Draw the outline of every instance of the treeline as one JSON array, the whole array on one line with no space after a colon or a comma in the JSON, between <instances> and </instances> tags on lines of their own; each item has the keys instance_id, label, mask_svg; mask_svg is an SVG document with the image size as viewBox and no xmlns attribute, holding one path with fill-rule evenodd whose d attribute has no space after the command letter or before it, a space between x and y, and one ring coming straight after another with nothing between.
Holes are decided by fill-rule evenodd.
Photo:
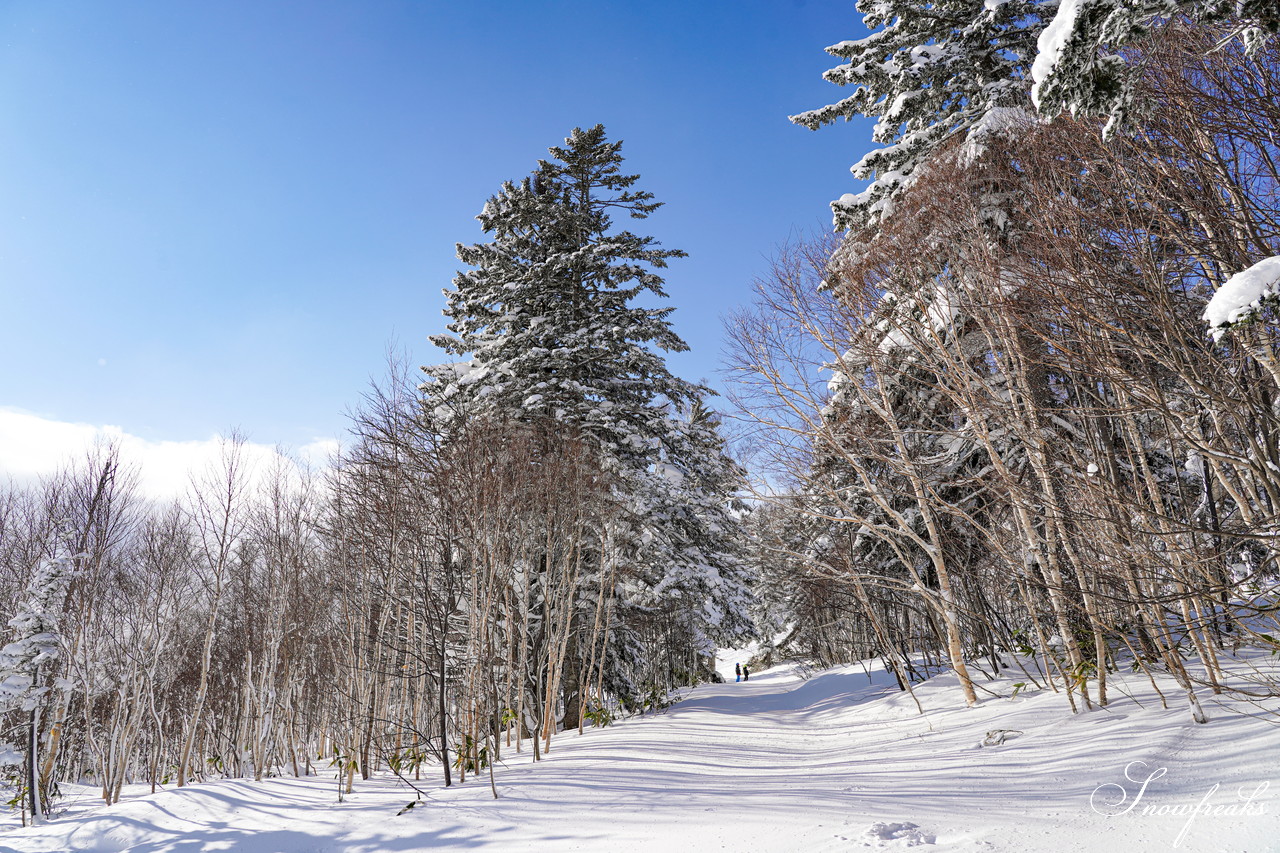
<instances>
[{"instance_id":1,"label":"treeline","mask_svg":"<svg viewBox=\"0 0 1280 853\"><path fill-rule=\"evenodd\" d=\"M470 359L417 372L397 365L354 412L349 447L323 472L308 472L283 458L251 470L242 439L225 441L221 464L195 478L186 498L163 506L139 494L128 465L110 446L36 486L0 486L0 607L10 616L11 643L0 653L0 701L13 802L39 817L62 781L92 781L111 804L127 782L171 786L223 776L337 773L346 792L356 777L387 769L415 781L427 766L447 784L492 771L503 749L545 754L558 732L609 723L615 716L663 706L671 690L713 677L715 647L751 637L751 578L739 532L743 471L727 455L703 389L670 374L660 353L685 347L665 319L670 309L637 308L632 301L643 289L662 295L657 268L680 253L611 226L609 210L642 218L659 206L620 171L619 147L599 127L575 133L524 182L506 184L480 215L491 241L458 250L471 269L458 274L448 307L453 335L439 343Z\"/></svg>"},{"instance_id":2,"label":"treeline","mask_svg":"<svg viewBox=\"0 0 1280 853\"><path fill-rule=\"evenodd\" d=\"M828 77L872 87L858 93L864 105L887 92L899 111L881 142L912 138L917 141L910 164L892 145L869 175L878 179L863 196L847 196L834 209L850 229L843 238L791 246L759 285L757 305L734 322L735 369L743 414L761 424L761 458L770 464L774 496L754 521L776 558L765 562L767 594L776 613L790 614L792 650L831 662L881 655L905 688L919 677L920 658L954 670L971 704L984 694L980 673L1014 667L1017 680L1063 691L1074 709L1107 703L1110 673L1121 665L1171 676L1202 723L1198 693L1225 693L1249 699L1280 694L1266 651L1277 651L1276 536L1280 533L1280 346L1273 297L1279 286L1251 290L1235 312L1235 324L1211 331L1203 317L1208 299L1237 272L1253 279L1280 252L1280 52L1264 31L1237 22L1218 27L1177 17L1126 44L1122 60L1141 71L1112 124L1088 116L1037 116L1029 92L1034 38L980 44L1013 68L1001 102L959 120L956 114L909 115L907 105L936 96L919 94L892 52L885 62L897 91L856 53L872 41L882 46L908 24L886 17L871 39L831 49L851 62ZM906 37L893 45L926 65L933 54L955 62L965 23L998 21L992 4L941 3L955 16L939 25L933 18L932 52L913 53ZM920 141L932 122L962 122L960 130ZM907 171L888 175L874 170L886 157ZM1058 83L1079 94L1098 78ZM1265 651L1238 659L1242 646Z\"/></svg>"}]
</instances>

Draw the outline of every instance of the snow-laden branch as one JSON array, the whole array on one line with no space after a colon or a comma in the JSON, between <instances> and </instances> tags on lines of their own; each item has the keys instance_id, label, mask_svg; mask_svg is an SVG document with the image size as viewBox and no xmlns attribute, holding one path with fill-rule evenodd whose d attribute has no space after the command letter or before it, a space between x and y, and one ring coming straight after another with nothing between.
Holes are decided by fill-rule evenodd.
<instances>
[{"instance_id":1,"label":"snow-laden branch","mask_svg":"<svg viewBox=\"0 0 1280 853\"><path fill-rule=\"evenodd\" d=\"M1231 328L1254 319L1266 303L1274 300L1280 289L1280 254L1256 263L1247 269L1232 276L1218 289L1206 307L1202 317L1209 326L1215 342Z\"/></svg>"}]
</instances>

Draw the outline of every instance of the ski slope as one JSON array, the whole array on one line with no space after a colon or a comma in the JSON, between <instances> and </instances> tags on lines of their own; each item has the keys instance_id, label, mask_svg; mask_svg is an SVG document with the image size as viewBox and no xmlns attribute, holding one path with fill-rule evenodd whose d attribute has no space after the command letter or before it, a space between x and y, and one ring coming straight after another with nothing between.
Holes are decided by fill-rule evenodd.
<instances>
[{"instance_id":1,"label":"ski slope","mask_svg":"<svg viewBox=\"0 0 1280 853\"><path fill-rule=\"evenodd\" d=\"M964 710L954 678L943 675L915 688L924 715L909 696L895 691L884 671L853 666L819 672L806 679L787 665L753 675L748 683L733 683L733 657L720 660L729 683L697 687L665 713L557 738L544 762L510 752L497 772L498 801L492 798L487 776L447 790L429 783L427 801L397 817L413 795L390 778L357 782L356 792L339 805L334 777L216 782L133 796L111 809L92 805L89 790L55 824L0 832L0 852L94 851L292 853L402 851L445 849L491 851L838 851L858 850L1047 851L1189 850L1264 853L1280 849L1280 786L1273 786L1280 736L1277 716L1247 705L1225 706L1203 697L1213 721L1197 727L1177 694L1169 692L1170 710L1163 709L1144 675L1118 675L1112 707L1071 716L1065 698L1046 689L1011 697L1013 677L988 682L979 707ZM981 745L994 730L1010 731L1002 745ZM1201 803L1206 812L1182 815ZM1119 785L1129 798L1118 806Z\"/></svg>"}]
</instances>

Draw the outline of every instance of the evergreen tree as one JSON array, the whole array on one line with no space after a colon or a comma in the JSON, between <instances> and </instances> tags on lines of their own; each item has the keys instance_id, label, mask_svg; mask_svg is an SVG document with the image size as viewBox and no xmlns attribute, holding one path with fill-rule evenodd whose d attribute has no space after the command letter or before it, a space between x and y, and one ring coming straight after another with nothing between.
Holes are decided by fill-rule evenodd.
<instances>
[{"instance_id":1,"label":"evergreen tree","mask_svg":"<svg viewBox=\"0 0 1280 853\"><path fill-rule=\"evenodd\" d=\"M698 397L703 390L672 375L658 351L684 351L689 348L669 326L670 308L643 308L632 303L644 291L665 297L660 269L683 251L660 248L656 240L612 227L615 211L642 220L661 205L649 193L632 189L639 176L622 173L621 142L608 142L601 124L587 130L575 129L563 147L551 147L552 160L542 160L533 175L518 183L506 182L478 217L491 241L458 248L458 258L474 268L457 274L445 311L452 335L434 336L433 342L452 354L472 354L466 370L433 371L436 397L451 402L460 394L475 408L525 420L547 419L577 428L596 441L606 460L636 467L654 459L665 429L665 403L682 405Z\"/></svg>"},{"instance_id":2,"label":"evergreen tree","mask_svg":"<svg viewBox=\"0 0 1280 853\"><path fill-rule=\"evenodd\" d=\"M833 84L855 87L853 94L839 102L790 117L792 121L814 130L838 120L864 116L878 118L872 138L885 146L869 152L852 170L856 178L873 180L864 192L844 195L832 204L836 229L843 230L878 221L891 200L942 142L987 120L1000 120L1008 109L1018 110L1025 102L1026 79L1046 13L1052 14L1055 4L1030 0L860 0L857 6L871 35L861 40L840 42L826 50L847 62L823 74Z\"/></svg>"},{"instance_id":3,"label":"evergreen tree","mask_svg":"<svg viewBox=\"0 0 1280 853\"><path fill-rule=\"evenodd\" d=\"M75 567L74 557L56 556L43 562L27 586L25 599L8 624L15 638L0 650L0 713L15 710L27 711L27 740L24 760L28 802L33 822L41 822L46 808L42 801L38 759L41 707L49 690L50 673L61 655L62 639L58 624ZM17 754L11 749L4 749L5 757Z\"/></svg>"},{"instance_id":4,"label":"evergreen tree","mask_svg":"<svg viewBox=\"0 0 1280 853\"><path fill-rule=\"evenodd\" d=\"M1108 116L1107 135L1124 123L1133 105L1137 70L1118 52L1156 27L1181 20L1224 28L1228 38L1240 37L1249 53L1255 51L1272 35L1280 31L1280 7L1272 0L1064 0L1039 38L1037 55L1032 71L1035 82L1032 97L1043 116L1062 114Z\"/></svg>"},{"instance_id":5,"label":"evergreen tree","mask_svg":"<svg viewBox=\"0 0 1280 853\"><path fill-rule=\"evenodd\" d=\"M653 599L677 603L690 642L701 654L712 655L717 645L735 646L754 637L754 623L749 615L754 574L746 562L742 518L747 508L736 496L744 486L746 472L726 454L715 413L697 401L685 417L674 420L664 445L663 461L657 465L648 517L658 522L663 535L653 539L646 555L654 583L650 591Z\"/></svg>"},{"instance_id":6,"label":"evergreen tree","mask_svg":"<svg viewBox=\"0 0 1280 853\"><path fill-rule=\"evenodd\" d=\"M1280 29L1280 9L1273 0L897 0L860 0L857 5L870 36L829 46L827 52L847 61L823 74L833 84L855 87L852 95L836 103L790 117L792 121L812 129L859 116L877 118L872 140L885 146L870 152L851 169L857 178L872 181L862 193L847 193L832 204L835 227L840 231L878 222L900 190L912 181L921 165L953 137L1024 124L1032 106L1049 118L1062 112L1108 117L1107 133L1121 125L1132 108L1137 71L1119 52L1153 29L1183 20L1220 27L1228 39L1239 37L1251 51Z\"/></svg>"},{"instance_id":7,"label":"evergreen tree","mask_svg":"<svg viewBox=\"0 0 1280 853\"><path fill-rule=\"evenodd\" d=\"M693 658L713 652L714 642L744 639L753 632L748 614L750 585L738 553L738 524L732 506L743 473L726 455L713 418L701 403L708 390L672 375L662 353L688 349L668 322L672 308L645 308L634 303L645 292L665 297L660 270L682 253L614 225L616 214L642 220L660 206L649 193L634 188L639 176L622 172L621 142L608 142L603 126L576 130L522 182L506 182L478 217L490 239L458 249L458 257L472 268L456 275L445 311L451 334L433 337L433 342L453 355L471 355L468 362L427 369L426 404L441 425L460 411L532 435L541 452L555 453L559 438L570 437L589 446L618 512L593 533L596 542L578 549L588 562L576 583L581 628L599 622L601 612L610 614L607 687L616 695L634 695L680 682L700 666ZM679 672L656 673L647 642L675 643L688 652ZM564 699L568 709L577 690L570 664ZM544 595L536 568L529 581L534 603ZM587 653L572 639L567 646L569 662ZM612 604L599 608L601 594Z\"/></svg>"}]
</instances>

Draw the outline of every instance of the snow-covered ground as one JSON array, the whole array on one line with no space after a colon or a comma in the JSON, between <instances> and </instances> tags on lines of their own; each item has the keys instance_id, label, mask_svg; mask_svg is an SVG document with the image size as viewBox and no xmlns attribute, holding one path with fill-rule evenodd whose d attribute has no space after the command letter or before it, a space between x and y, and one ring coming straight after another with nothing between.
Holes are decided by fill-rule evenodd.
<instances>
[{"instance_id":1,"label":"snow-covered ground","mask_svg":"<svg viewBox=\"0 0 1280 853\"><path fill-rule=\"evenodd\" d=\"M1181 698L1172 693L1165 711L1142 674L1119 675L1112 707L1072 716L1063 697L1046 690L1011 696L1013 677L990 682L979 707L964 710L954 678L942 675L915 689L926 714L922 716L910 697L891 689L884 671L853 666L818 672L806 680L786 665L754 674L748 683L733 683L733 656L720 660L729 683L699 687L663 714L560 737L543 763L511 753L497 773L498 801L490 793L487 777L449 789L430 787L428 801L397 817L413 796L390 779L357 782L356 793L338 805L333 777L219 782L132 796L113 808L75 806L53 825L0 832L0 851L97 851L293 853L449 849L508 851L780 851L893 850L916 846L949 851L1222 851L1258 853L1280 850L1279 726L1277 717L1246 705L1223 706L1204 696L1212 722L1195 726ZM1003 744L983 747L989 731L1007 730Z\"/></svg>"}]
</instances>

